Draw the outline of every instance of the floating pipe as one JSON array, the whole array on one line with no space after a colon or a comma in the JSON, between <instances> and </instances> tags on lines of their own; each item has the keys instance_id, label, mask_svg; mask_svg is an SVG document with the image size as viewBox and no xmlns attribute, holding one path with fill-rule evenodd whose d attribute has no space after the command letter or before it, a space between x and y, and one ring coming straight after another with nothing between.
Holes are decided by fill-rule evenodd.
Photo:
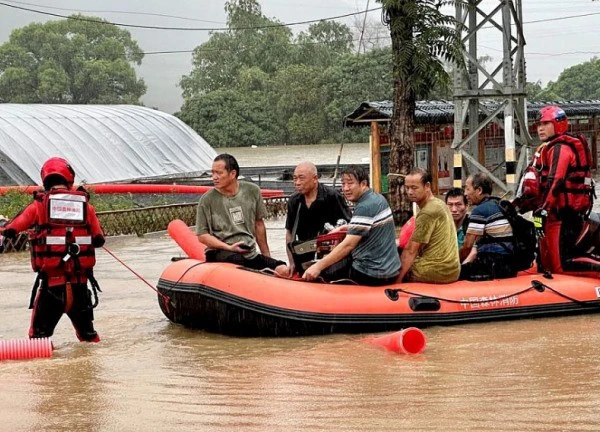
<instances>
[{"instance_id":1,"label":"floating pipe","mask_svg":"<svg viewBox=\"0 0 600 432\"><path fill-rule=\"evenodd\" d=\"M171 194L203 194L214 188L211 186L160 184L92 184L87 185L82 185L89 191L98 194L122 194L126 193L139 194L152 194L156 193ZM11 190L17 190L31 195L33 192L42 190L42 186L5 186L0 188L0 196ZM261 189L261 195L265 198L284 196L283 190Z\"/></svg>"},{"instance_id":2,"label":"floating pipe","mask_svg":"<svg viewBox=\"0 0 600 432\"><path fill-rule=\"evenodd\" d=\"M402 249L406 248L411 238L416 226L416 221L414 215L403 225L400 231L399 237L397 241L397 246Z\"/></svg>"},{"instance_id":3,"label":"floating pipe","mask_svg":"<svg viewBox=\"0 0 600 432\"><path fill-rule=\"evenodd\" d=\"M38 358L50 358L53 353L53 344L49 338L34 338L30 339L17 339L0 341L0 360L20 360Z\"/></svg>"},{"instance_id":4,"label":"floating pipe","mask_svg":"<svg viewBox=\"0 0 600 432\"><path fill-rule=\"evenodd\" d=\"M189 257L195 259L202 261L206 261L205 254L205 245L199 242L198 238L184 222L178 219L175 219L169 223L167 230L169 234Z\"/></svg>"},{"instance_id":5,"label":"floating pipe","mask_svg":"<svg viewBox=\"0 0 600 432\"><path fill-rule=\"evenodd\" d=\"M425 349L426 343L426 338L423 332L419 329L415 327L410 327L397 332L382 336L368 338L367 342L373 345L385 348L386 349L401 354L419 354Z\"/></svg>"}]
</instances>

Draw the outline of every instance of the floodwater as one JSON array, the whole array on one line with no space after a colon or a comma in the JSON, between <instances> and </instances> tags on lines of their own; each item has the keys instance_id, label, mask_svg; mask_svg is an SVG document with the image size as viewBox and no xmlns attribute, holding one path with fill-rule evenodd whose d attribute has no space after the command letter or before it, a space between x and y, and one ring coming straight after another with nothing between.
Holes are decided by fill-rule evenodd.
<instances>
[{"instance_id":1,"label":"floodwater","mask_svg":"<svg viewBox=\"0 0 600 432\"><path fill-rule=\"evenodd\" d=\"M340 335L293 338L234 338L185 329L168 321L159 309L155 292L104 251L99 251L96 275L103 290L96 313L96 327L103 340L97 344L78 343L67 317L62 318L53 338L56 349L52 359L0 362L0 431L384 431L415 430L480 431L484 430L595 431L600 430L600 361L600 315L596 315L426 328L428 343L425 353L415 356L392 354L364 343L364 335ZM26 337L29 324L28 302L33 278L26 254L0 254L0 340ZM165 233L141 237L110 238L106 247L153 285L172 257L183 253ZM283 220L267 221L269 243L275 257L285 257Z\"/></svg>"}]
</instances>

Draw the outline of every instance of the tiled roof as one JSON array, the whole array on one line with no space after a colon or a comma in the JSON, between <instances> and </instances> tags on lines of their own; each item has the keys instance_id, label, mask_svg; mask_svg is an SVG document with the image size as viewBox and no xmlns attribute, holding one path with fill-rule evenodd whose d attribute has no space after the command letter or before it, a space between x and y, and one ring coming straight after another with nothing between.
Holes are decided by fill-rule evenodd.
<instances>
[{"instance_id":1,"label":"tiled roof","mask_svg":"<svg viewBox=\"0 0 600 432\"><path fill-rule=\"evenodd\" d=\"M388 100L385 101L363 102L358 108L344 118L344 122L345 126L366 126L372 121L389 122L393 111L393 103ZM417 124L443 124L452 123L454 118L454 106L453 102L441 100L439 101L418 101L415 113L415 120ZM596 115L600 115L600 100L589 100L585 101L536 102L528 102L527 106L529 119L533 120L541 107L546 105L553 104L558 105L565 110L566 114L571 117L583 115L587 116ZM497 101L490 100L481 103L489 110L492 111L499 105ZM480 112L481 117L485 119L485 114Z\"/></svg>"}]
</instances>

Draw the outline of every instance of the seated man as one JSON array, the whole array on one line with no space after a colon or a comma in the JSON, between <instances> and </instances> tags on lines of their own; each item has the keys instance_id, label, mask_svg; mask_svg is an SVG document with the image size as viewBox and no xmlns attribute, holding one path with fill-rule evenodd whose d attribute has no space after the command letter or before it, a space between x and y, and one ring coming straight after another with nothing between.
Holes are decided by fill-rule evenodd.
<instances>
[{"instance_id":1,"label":"seated man","mask_svg":"<svg viewBox=\"0 0 600 432\"><path fill-rule=\"evenodd\" d=\"M337 229L347 229L347 236L330 253L307 269L302 277L310 282L320 276L322 271L350 256L345 270L346 276L361 285L376 286L386 285L394 282L398 274L400 263L396 248L394 223L391 210L385 198L380 194L373 192L369 187L368 175L362 167L356 166L350 166L342 172L342 190L347 200L355 203L354 213L349 224Z\"/></svg>"},{"instance_id":2,"label":"seated man","mask_svg":"<svg viewBox=\"0 0 600 432\"><path fill-rule=\"evenodd\" d=\"M459 250L463 245L469 221L469 216L467 212L468 200L462 188L455 187L451 189L446 193L445 198L446 203L451 213L455 226L457 234L457 241ZM463 263L472 261L475 258L477 251L476 247L472 247L472 251L469 255L463 262Z\"/></svg>"},{"instance_id":3,"label":"seated man","mask_svg":"<svg viewBox=\"0 0 600 432\"><path fill-rule=\"evenodd\" d=\"M297 192L292 195L288 202L286 224L286 245L298 239L298 243L315 239L319 233L323 231L324 226L327 222L333 226L341 219L346 221L350 220L351 214L345 201L341 194L332 187L320 184L316 166L310 162L301 162L295 169L293 176L294 185ZM304 268L295 268L295 262L304 263L314 260L315 250L310 248L302 243L298 249L311 249L305 253L293 251L288 246L287 250L291 274L296 270L302 275Z\"/></svg>"},{"instance_id":4,"label":"seated man","mask_svg":"<svg viewBox=\"0 0 600 432\"><path fill-rule=\"evenodd\" d=\"M266 208L260 193L259 187L251 183L238 181L239 166L235 158L228 154L220 154L214 160L212 166L212 178L215 188L204 194L198 204L196 224L196 230L200 242L207 246L206 256L207 262L228 262L259 270L266 268L273 269L278 275L288 277L289 269L284 262L271 258L266 233L266 228L263 220L266 215ZM262 254L256 251L257 244Z\"/></svg>"},{"instance_id":5,"label":"seated man","mask_svg":"<svg viewBox=\"0 0 600 432\"><path fill-rule=\"evenodd\" d=\"M469 221L469 216L467 212L468 200L462 188L455 187L448 191L445 196L445 201L450 211L457 233L457 240L459 249L463 246L466 231Z\"/></svg>"},{"instance_id":6,"label":"seated man","mask_svg":"<svg viewBox=\"0 0 600 432\"><path fill-rule=\"evenodd\" d=\"M454 223L448 207L439 199L433 196L431 185L432 180L431 176L427 171L420 168L415 168L405 177L405 187L409 200L416 203L420 209L415 219L415 229L407 246L402 253L401 259L402 265L399 276L398 281L403 280L434 283L449 283L454 282L459 278L460 266Z\"/></svg>"},{"instance_id":7,"label":"seated man","mask_svg":"<svg viewBox=\"0 0 600 432\"><path fill-rule=\"evenodd\" d=\"M470 203L475 206L472 210L465 240L460 252L461 259L465 259L471 252L472 247L477 243L477 255L474 261L462 265L460 279L477 280L514 277L517 273L513 257L513 234L512 227L502 211L498 199L491 196L492 190L492 181L488 175L480 172L469 177L466 181L465 192Z\"/></svg>"}]
</instances>

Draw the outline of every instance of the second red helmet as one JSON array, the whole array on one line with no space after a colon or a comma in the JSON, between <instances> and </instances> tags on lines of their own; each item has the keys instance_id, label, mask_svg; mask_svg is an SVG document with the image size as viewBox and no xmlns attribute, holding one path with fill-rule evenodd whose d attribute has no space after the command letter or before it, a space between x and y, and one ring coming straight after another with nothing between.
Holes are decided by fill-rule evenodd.
<instances>
[{"instance_id":1,"label":"second red helmet","mask_svg":"<svg viewBox=\"0 0 600 432\"><path fill-rule=\"evenodd\" d=\"M566 133L568 129L568 119L564 110L560 107L553 105L549 105L551 106L546 106L540 109L537 119L537 122L552 122L554 126L555 134L560 135Z\"/></svg>"}]
</instances>

